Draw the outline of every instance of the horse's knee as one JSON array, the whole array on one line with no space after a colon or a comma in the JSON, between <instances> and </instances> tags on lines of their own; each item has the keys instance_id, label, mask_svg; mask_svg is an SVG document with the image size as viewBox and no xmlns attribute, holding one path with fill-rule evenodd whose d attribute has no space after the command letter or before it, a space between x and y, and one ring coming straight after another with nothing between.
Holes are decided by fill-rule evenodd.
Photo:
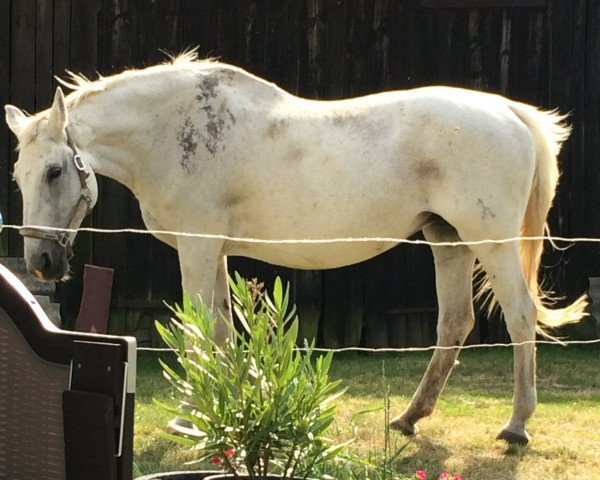
<instances>
[{"instance_id":1,"label":"horse's knee","mask_svg":"<svg viewBox=\"0 0 600 480\"><path fill-rule=\"evenodd\" d=\"M466 337L473 328L475 323L475 319L472 304L465 304L464 308L456 309L451 312L440 312L437 325L437 330L438 344L446 346L458 346L462 345Z\"/></svg>"}]
</instances>

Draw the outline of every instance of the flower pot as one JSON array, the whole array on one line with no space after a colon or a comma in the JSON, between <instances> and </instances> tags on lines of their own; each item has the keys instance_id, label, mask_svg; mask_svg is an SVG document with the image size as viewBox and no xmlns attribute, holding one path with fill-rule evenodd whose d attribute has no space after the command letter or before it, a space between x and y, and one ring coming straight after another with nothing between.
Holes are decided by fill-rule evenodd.
<instances>
[{"instance_id":1,"label":"flower pot","mask_svg":"<svg viewBox=\"0 0 600 480\"><path fill-rule=\"evenodd\" d=\"M220 471L210 470L206 470L204 471L184 471L176 472L160 473L152 474L141 477L136 478L136 480L204 480L210 476L213 476L222 474L224 473Z\"/></svg>"},{"instance_id":2,"label":"flower pot","mask_svg":"<svg viewBox=\"0 0 600 480\"><path fill-rule=\"evenodd\" d=\"M269 474L262 476L251 477L248 475L236 475L229 473L221 473L205 477L205 480L305 480L305 477L283 477L280 475Z\"/></svg>"}]
</instances>

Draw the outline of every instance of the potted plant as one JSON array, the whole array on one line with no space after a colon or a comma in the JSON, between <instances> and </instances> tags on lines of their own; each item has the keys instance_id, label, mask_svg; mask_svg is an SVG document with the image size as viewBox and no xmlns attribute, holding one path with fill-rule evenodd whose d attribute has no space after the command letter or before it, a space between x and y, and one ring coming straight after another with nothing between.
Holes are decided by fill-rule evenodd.
<instances>
[{"instance_id":1,"label":"potted plant","mask_svg":"<svg viewBox=\"0 0 600 480\"><path fill-rule=\"evenodd\" d=\"M209 307L198 298L194 301L186 295L182 307L176 306L172 309L174 316L166 327L157 322L157 328L162 338L176 353L181 372L161 361L165 376L187 400L174 408L160 403L162 408L194 424L194 430L186 429L179 435L166 435L171 439L197 450L199 462L209 460L223 468L229 476L236 478L262 479L273 474L285 479L310 477L319 466L337 457L345 445L336 445L324 435L334 419L335 409L334 402L344 391L337 381L331 381L328 374L333 354L314 356L314 342L302 349L297 349L298 321L293 308L289 310L289 283L284 291L281 280L276 278L272 295L267 295L256 281L247 282L236 273L235 280L230 279L234 311L241 327L237 329L227 319L223 319L231 331L231 338L221 345L212 340L216 321Z\"/></svg>"}]
</instances>

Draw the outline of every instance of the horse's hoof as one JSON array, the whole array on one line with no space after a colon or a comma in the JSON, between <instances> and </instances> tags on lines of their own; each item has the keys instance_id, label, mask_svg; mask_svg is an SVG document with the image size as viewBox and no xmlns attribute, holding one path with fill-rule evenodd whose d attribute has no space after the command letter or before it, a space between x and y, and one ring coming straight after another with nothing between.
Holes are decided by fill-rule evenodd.
<instances>
[{"instance_id":1,"label":"horse's hoof","mask_svg":"<svg viewBox=\"0 0 600 480\"><path fill-rule=\"evenodd\" d=\"M497 437L496 436L497 440L501 440L505 441L509 444L514 445L527 445L530 439L530 437L528 433L524 431L520 433L513 432L506 429L503 429Z\"/></svg>"},{"instance_id":2,"label":"horse's hoof","mask_svg":"<svg viewBox=\"0 0 600 480\"><path fill-rule=\"evenodd\" d=\"M418 427L414 423L410 423L406 421L401 417L397 417L390 422L390 428L394 430L400 431L403 435L408 436L415 436L418 432Z\"/></svg>"},{"instance_id":3,"label":"horse's hoof","mask_svg":"<svg viewBox=\"0 0 600 480\"><path fill-rule=\"evenodd\" d=\"M174 434L194 435L198 432L195 426L191 421L182 419L177 417L169 421L165 430L167 433Z\"/></svg>"}]
</instances>

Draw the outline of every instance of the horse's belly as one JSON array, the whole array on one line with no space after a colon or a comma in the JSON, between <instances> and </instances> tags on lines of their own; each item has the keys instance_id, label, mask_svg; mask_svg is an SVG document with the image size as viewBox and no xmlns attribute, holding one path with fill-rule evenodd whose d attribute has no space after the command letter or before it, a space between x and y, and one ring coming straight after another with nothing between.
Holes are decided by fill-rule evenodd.
<instances>
[{"instance_id":1,"label":"horse's belly","mask_svg":"<svg viewBox=\"0 0 600 480\"><path fill-rule=\"evenodd\" d=\"M326 243L289 243L283 244L237 243L230 245L226 248L226 254L230 256L245 256L280 266L299 269L325 269L336 268L361 262L369 259L396 246L395 242L350 241L346 242Z\"/></svg>"}]
</instances>

